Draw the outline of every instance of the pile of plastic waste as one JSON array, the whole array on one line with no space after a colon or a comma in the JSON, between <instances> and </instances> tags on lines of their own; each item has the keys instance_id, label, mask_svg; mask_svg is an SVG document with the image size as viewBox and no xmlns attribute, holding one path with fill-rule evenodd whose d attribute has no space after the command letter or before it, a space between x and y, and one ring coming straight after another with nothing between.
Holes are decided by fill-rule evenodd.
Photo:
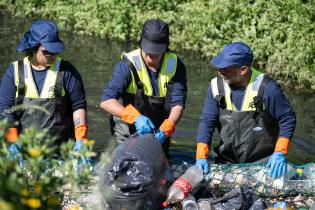
<instances>
[{"instance_id":1,"label":"pile of plastic waste","mask_svg":"<svg viewBox=\"0 0 315 210\"><path fill-rule=\"evenodd\" d=\"M128 209L133 210L151 209L166 210L207 210L211 209L218 210L243 209L247 210L262 209L315 209L315 163L298 166L288 164L288 170L285 176L274 180L268 176L268 169L265 164L210 164L209 173L205 175L195 166L185 162L169 165L161 146L152 135L132 136L116 148L107 164L100 163L95 168L95 181L83 192L71 192L65 200L63 210L77 209L92 210Z\"/></svg>"},{"instance_id":2,"label":"pile of plastic waste","mask_svg":"<svg viewBox=\"0 0 315 210\"><path fill-rule=\"evenodd\" d=\"M315 204L314 200L315 192L315 163L299 166L288 165L288 171L285 176L273 180L268 174L268 168L263 164L225 164L221 165L211 164L211 168L209 174L202 176L202 172L197 167L186 164L187 170L179 177L176 180L169 189L167 193L167 198L164 204L165 209L177 210L181 209L188 210L202 210L215 209L219 210L238 209L308 209L315 209ZM185 164L172 167L178 177L185 168Z\"/></svg>"}]
</instances>

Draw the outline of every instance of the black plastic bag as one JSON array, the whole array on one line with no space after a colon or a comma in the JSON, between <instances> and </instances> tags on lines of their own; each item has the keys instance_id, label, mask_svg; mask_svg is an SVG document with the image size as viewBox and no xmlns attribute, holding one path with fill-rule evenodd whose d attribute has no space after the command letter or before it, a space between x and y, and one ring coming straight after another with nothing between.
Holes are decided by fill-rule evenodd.
<instances>
[{"instance_id":1,"label":"black plastic bag","mask_svg":"<svg viewBox=\"0 0 315 210\"><path fill-rule=\"evenodd\" d=\"M114 151L111 158L111 162L105 167L101 173L101 178L100 182L101 186L101 192L113 210L118 209L131 209L135 210L152 209L162 209L162 202L164 201L166 192L169 186L169 181L166 175L166 171L168 164L166 157L160 144L151 133L146 135L136 136L132 136L118 146Z\"/></svg>"},{"instance_id":2,"label":"black plastic bag","mask_svg":"<svg viewBox=\"0 0 315 210\"><path fill-rule=\"evenodd\" d=\"M228 210L232 209L239 210L253 210L268 209L267 205L264 200L263 200L254 192L246 188L247 189L241 188L237 188L226 194L221 198L218 199L214 199L210 198L210 202L213 210Z\"/></svg>"}]
</instances>

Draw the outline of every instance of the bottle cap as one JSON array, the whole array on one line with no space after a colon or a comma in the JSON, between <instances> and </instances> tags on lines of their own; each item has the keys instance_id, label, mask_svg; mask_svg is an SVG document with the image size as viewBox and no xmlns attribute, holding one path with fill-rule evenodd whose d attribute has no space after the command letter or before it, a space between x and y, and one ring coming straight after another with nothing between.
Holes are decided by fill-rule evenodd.
<instances>
[{"instance_id":1,"label":"bottle cap","mask_svg":"<svg viewBox=\"0 0 315 210\"><path fill-rule=\"evenodd\" d=\"M166 201L163 202L163 207L166 207L170 204Z\"/></svg>"}]
</instances>

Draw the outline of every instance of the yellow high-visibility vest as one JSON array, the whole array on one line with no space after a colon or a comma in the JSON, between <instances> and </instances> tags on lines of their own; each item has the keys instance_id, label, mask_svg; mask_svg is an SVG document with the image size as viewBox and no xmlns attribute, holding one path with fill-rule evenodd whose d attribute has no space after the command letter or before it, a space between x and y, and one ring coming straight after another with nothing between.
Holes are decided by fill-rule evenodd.
<instances>
[{"instance_id":1,"label":"yellow high-visibility vest","mask_svg":"<svg viewBox=\"0 0 315 210\"><path fill-rule=\"evenodd\" d=\"M60 57L57 57L55 62L52 64L47 72L41 93L38 93L33 76L31 68L31 65L29 61L29 57L25 57L23 60L25 85L25 98L55 98L55 86L56 86L61 59ZM15 82L16 88L19 84L19 73L18 60L13 63L14 68L14 72ZM65 94L64 88L62 88L62 96L66 95ZM16 97L18 97L18 88L17 89L16 93Z\"/></svg>"},{"instance_id":2,"label":"yellow high-visibility vest","mask_svg":"<svg viewBox=\"0 0 315 210\"><path fill-rule=\"evenodd\" d=\"M224 82L224 91L225 95L226 109L228 110L235 111L255 111L256 109L254 105L254 97L257 96L259 88L264 76L264 73L260 72L253 68L251 68L252 72L251 76L250 81L246 88L244 97L242 103L241 109L239 110L238 110L232 102L231 97L231 90L228 83ZM212 92L214 99L219 93L217 81L217 77L213 79L212 78L211 83Z\"/></svg>"},{"instance_id":3,"label":"yellow high-visibility vest","mask_svg":"<svg viewBox=\"0 0 315 210\"><path fill-rule=\"evenodd\" d=\"M166 95L167 90L166 86L171 80L174 75L175 75L177 66L177 58L176 54L169 52L165 52L161 69L159 73L158 81L159 85L159 93L160 91L159 97L165 97ZM146 66L143 61L141 55L141 51L142 50L138 49L122 55L131 61L134 66L136 70L140 80L142 81L144 89L144 94L148 96L152 96L153 92L153 89L151 85L150 78L148 74L148 69L147 71ZM132 80L130 84L127 89L127 92L132 94L136 94L137 87L135 79L133 73L132 75Z\"/></svg>"}]
</instances>

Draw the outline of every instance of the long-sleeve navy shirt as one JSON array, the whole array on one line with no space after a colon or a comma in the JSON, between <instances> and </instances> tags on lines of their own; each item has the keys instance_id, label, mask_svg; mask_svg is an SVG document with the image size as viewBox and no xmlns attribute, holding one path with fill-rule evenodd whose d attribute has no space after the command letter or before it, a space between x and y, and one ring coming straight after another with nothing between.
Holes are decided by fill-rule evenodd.
<instances>
[{"instance_id":1,"label":"long-sleeve navy shirt","mask_svg":"<svg viewBox=\"0 0 315 210\"><path fill-rule=\"evenodd\" d=\"M59 66L64 70L63 86L66 92L69 96L68 100L72 106L72 110L74 111L81 108L86 109L86 102L84 86L80 75L73 65L66 61L62 60L62 64ZM14 68L11 63L3 76L1 83L0 90L0 108L1 118L6 117L11 123L17 120L13 114L7 114L3 115L5 109L9 109L15 105L15 101L16 89L14 75ZM35 84L37 88L39 93L41 92L46 76L48 69L39 71L32 68L32 72Z\"/></svg>"},{"instance_id":2,"label":"long-sleeve navy shirt","mask_svg":"<svg viewBox=\"0 0 315 210\"><path fill-rule=\"evenodd\" d=\"M111 99L119 99L127 89L130 83L131 83L132 77L130 69L128 65L122 61L118 61L115 65L112 79L109 81L108 85L104 88L103 93L101 100L104 101ZM185 107L185 104L187 92L187 88L186 83L187 83L186 74L186 70L185 66L182 61L178 57L177 68L176 73L172 79L174 86L171 98L171 107L178 105ZM159 93L159 89L158 80L159 73L148 70L149 75L151 83L153 90L153 95L158 97Z\"/></svg>"},{"instance_id":3,"label":"long-sleeve navy shirt","mask_svg":"<svg viewBox=\"0 0 315 210\"><path fill-rule=\"evenodd\" d=\"M264 92L263 98L266 108L274 119L278 122L279 126L279 136L286 137L291 139L293 135L296 123L296 118L295 113L292 107L289 103L282 91L275 81L270 80L267 85ZM213 98L211 86L210 84L209 86L204 104L203 111L200 118L199 127L197 136L196 141L206 143L210 145L212 141L212 137L214 132L215 132L216 124L219 118L219 103ZM245 92L245 88L235 88L231 87L231 98L232 102L236 107L239 111L241 108L241 106Z\"/></svg>"}]
</instances>

